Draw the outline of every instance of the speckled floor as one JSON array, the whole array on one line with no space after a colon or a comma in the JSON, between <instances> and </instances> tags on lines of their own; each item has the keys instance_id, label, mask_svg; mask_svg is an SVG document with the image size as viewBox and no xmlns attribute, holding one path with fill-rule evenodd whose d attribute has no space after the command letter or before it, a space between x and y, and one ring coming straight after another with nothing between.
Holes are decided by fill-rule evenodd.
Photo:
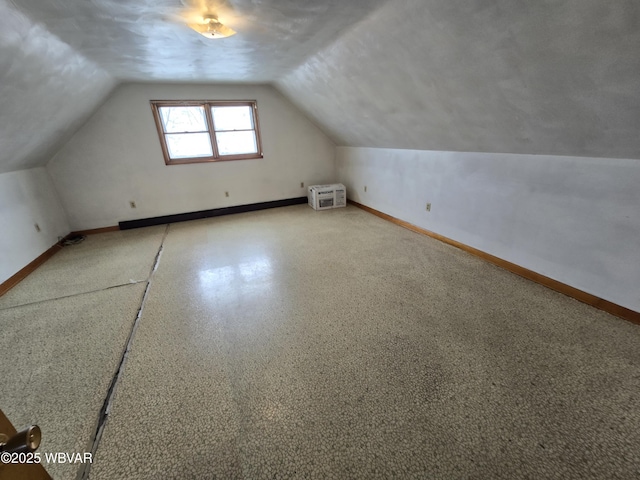
<instances>
[{"instance_id":1,"label":"speckled floor","mask_svg":"<svg viewBox=\"0 0 640 480\"><path fill-rule=\"evenodd\" d=\"M55 277L84 275L93 286L79 294L0 310L1 351L37 341L48 349L37 356L9 364L0 381L0 407L24 423L36 416L50 442L47 448L73 449L87 444L146 285L151 283L90 475L90 479L223 478L634 478L640 477L640 328L532 283L432 239L410 232L355 208L316 212L303 205L170 225L155 272L148 274L163 237L164 227L139 230L136 235L89 236L77 264L71 246ZM105 266L108 278L132 278L141 283L105 289L99 266L86 273L82 266L94 245L98 256L106 244L124 256L116 267ZM43 292L51 280L39 270L11 293L21 299L39 291L41 298L56 298ZM60 469L55 478L74 478L71 469ZM36 392L25 405L20 402L29 388ZM51 370L60 388L52 389Z\"/></svg>"},{"instance_id":2,"label":"speckled floor","mask_svg":"<svg viewBox=\"0 0 640 480\"><path fill-rule=\"evenodd\" d=\"M14 288L0 298L0 309L8 307L102 290L106 288L146 281L148 277L165 230L165 225L143 229L112 232L90 236L88 241L63 249L20 283L18 288Z\"/></svg>"}]
</instances>

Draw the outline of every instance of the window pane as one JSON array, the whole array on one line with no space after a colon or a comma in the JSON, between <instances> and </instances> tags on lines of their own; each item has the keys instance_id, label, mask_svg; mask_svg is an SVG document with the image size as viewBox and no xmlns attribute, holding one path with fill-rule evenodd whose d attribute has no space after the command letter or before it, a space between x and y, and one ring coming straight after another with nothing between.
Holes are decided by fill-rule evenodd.
<instances>
[{"instance_id":1,"label":"window pane","mask_svg":"<svg viewBox=\"0 0 640 480\"><path fill-rule=\"evenodd\" d=\"M218 148L220 155L227 155L253 153L258 153L257 148L255 133L254 131L242 131L240 132L220 132L216 133Z\"/></svg>"},{"instance_id":2,"label":"window pane","mask_svg":"<svg viewBox=\"0 0 640 480\"><path fill-rule=\"evenodd\" d=\"M201 132L207 130L204 107L200 106L190 106L184 107L161 107L159 108L165 132L169 133L184 132Z\"/></svg>"},{"instance_id":3,"label":"window pane","mask_svg":"<svg viewBox=\"0 0 640 480\"><path fill-rule=\"evenodd\" d=\"M191 133L189 134L169 134L165 136L170 159L175 159L197 157L208 157L213 155L209 133Z\"/></svg>"},{"instance_id":4,"label":"window pane","mask_svg":"<svg viewBox=\"0 0 640 480\"><path fill-rule=\"evenodd\" d=\"M253 125L252 106L224 106L222 107L212 107L212 112L216 131L225 130L223 131L234 130L250 130L254 128Z\"/></svg>"}]
</instances>

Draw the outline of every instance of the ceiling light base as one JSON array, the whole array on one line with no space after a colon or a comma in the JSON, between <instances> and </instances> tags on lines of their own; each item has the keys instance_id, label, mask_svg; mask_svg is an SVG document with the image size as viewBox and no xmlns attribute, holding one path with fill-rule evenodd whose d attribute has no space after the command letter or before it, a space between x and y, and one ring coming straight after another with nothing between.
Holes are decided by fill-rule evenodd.
<instances>
[{"instance_id":1,"label":"ceiling light base","mask_svg":"<svg viewBox=\"0 0 640 480\"><path fill-rule=\"evenodd\" d=\"M237 34L234 30L220 23L216 16L210 15L205 15L203 18L203 23L189 24L188 26L202 35L208 38L213 39L225 38Z\"/></svg>"}]
</instances>

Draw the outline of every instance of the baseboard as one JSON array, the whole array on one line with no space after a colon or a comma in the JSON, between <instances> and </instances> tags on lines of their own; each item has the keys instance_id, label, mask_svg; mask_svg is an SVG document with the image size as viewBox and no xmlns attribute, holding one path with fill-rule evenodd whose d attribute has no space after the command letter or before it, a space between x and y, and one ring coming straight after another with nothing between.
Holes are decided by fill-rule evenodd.
<instances>
[{"instance_id":1,"label":"baseboard","mask_svg":"<svg viewBox=\"0 0 640 480\"><path fill-rule=\"evenodd\" d=\"M307 203L307 196L287 199L215 209L136 220L119 222L120 225L70 232L61 242L57 243L8 279L0 284L0 296L3 295L34 271L62 248L62 241L74 235L89 235L170 223L240 213Z\"/></svg>"},{"instance_id":2,"label":"baseboard","mask_svg":"<svg viewBox=\"0 0 640 480\"><path fill-rule=\"evenodd\" d=\"M518 275L606 312L640 325L640 313L583 291L520 266L467 245L409 223L349 199L348 203L400 226L421 234L428 236L458 248Z\"/></svg>"},{"instance_id":3,"label":"baseboard","mask_svg":"<svg viewBox=\"0 0 640 480\"><path fill-rule=\"evenodd\" d=\"M123 230L187 221L225 215L255 211L267 209L294 205L307 203L307 197L297 197L294 198L272 201L250 204L193 212L163 216L119 222L119 228Z\"/></svg>"},{"instance_id":4,"label":"baseboard","mask_svg":"<svg viewBox=\"0 0 640 480\"><path fill-rule=\"evenodd\" d=\"M67 239L75 235L87 235L121 230L118 226L110 226L112 227L107 227L71 232L54 245L23 268L7 280L0 284L0 297L6 293L39 267L43 264L57 252L63 248L62 243Z\"/></svg>"},{"instance_id":5,"label":"baseboard","mask_svg":"<svg viewBox=\"0 0 640 480\"><path fill-rule=\"evenodd\" d=\"M1 284L0 285L0 296L3 295L34 271L41 265L44 263L56 253L63 248L60 243L57 243L51 247L27 265Z\"/></svg>"},{"instance_id":6,"label":"baseboard","mask_svg":"<svg viewBox=\"0 0 640 480\"><path fill-rule=\"evenodd\" d=\"M113 226L98 228L90 229L86 230L74 231L69 234L69 236L78 235L88 235L104 233L116 231L120 231L120 227L116 225L117 226Z\"/></svg>"}]
</instances>

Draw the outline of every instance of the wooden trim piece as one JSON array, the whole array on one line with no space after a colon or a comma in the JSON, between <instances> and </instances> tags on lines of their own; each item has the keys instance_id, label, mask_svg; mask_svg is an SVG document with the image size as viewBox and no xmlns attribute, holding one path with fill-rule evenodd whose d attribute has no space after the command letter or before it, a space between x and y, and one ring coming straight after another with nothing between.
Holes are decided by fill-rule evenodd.
<instances>
[{"instance_id":1,"label":"wooden trim piece","mask_svg":"<svg viewBox=\"0 0 640 480\"><path fill-rule=\"evenodd\" d=\"M262 154L240 154L236 155L226 155L218 158L210 157L197 157L171 160L170 163L166 163L166 165L181 165L199 163L216 163L228 161L261 159L264 158Z\"/></svg>"},{"instance_id":2,"label":"wooden trim piece","mask_svg":"<svg viewBox=\"0 0 640 480\"><path fill-rule=\"evenodd\" d=\"M511 272L580 301L618 317L640 325L640 313L583 291L528 269L477 249L449 238L422 228L349 199L350 204L395 224L415 232L428 236L465 251Z\"/></svg>"},{"instance_id":3,"label":"wooden trim piece","mask_svg":"<svg viewBox=\"0 0 640 480\"><path fill-rule=\"evenodd\" d=\"M218 148L217 141L215 134L215 127L211 106L205 105L205 115L207 120L208 126L208 131L213 153L213 160L214 160L220 157Z\"/></svg>"},{"instance_id":4,"label":"wooden trim piece","mask_svg":"<svg viewBox=\"0 0 640 480\"><path fill-rule=\"evenodd\" d=\"M68 238L75 235L89 235L117 231L121 228L117 225L113 226L71 232L60 241L51 247L7 280L0 284L0 297L6 293L39 267L43 264L58 251L63 248L62 243Z\"/></svg>"},{"instance_id":5,"label":"wooden trim piece","mask_svg":"<svg viewBox=\"0 0 640 480\"><path fill-rule=\"evenodd\" d=\"M57 243L43 253L0 285L0 296L3 295L34 271L41 265L44 263L62 248L61 243Z\"/></svg>"},{"instance_id":6,"label":"wooden trim piece","mask_svg":"<svg viewBox=\"0 0 640 480\"><path fill-rule=\"evenodd\" d=\"M254 129L256 137L257 147L260 158L263 158L262 138L259 126L258 111L257 101L254 101L252 105L253 107L253 113Z\"/></svg>"},{"instance_id":7,"label":"wooden trim piece","mask_svg":"<svg viewBox=\"0 0 640 480\"><path fill-rule=\"evenodd\" d=\"M150 103L153 114L154 119L159 137L160 144L166 166L170 163L170 159L165 140L164 135L164 130L158 109L158 106L156 102L153 101Z\"/></svg>"},{"instance_id":8,"label":"wooden trim piece","mask_svg":"<svg viewBox=\"0 0 640 480\"><path fill-rule=\"evenodd\" d=\"M79 235L88 235L104 233L116 231L120 231L120 227L117 225L113 226L91 229L71 232L68 236Z\"/></svg>"}]
</instances>

